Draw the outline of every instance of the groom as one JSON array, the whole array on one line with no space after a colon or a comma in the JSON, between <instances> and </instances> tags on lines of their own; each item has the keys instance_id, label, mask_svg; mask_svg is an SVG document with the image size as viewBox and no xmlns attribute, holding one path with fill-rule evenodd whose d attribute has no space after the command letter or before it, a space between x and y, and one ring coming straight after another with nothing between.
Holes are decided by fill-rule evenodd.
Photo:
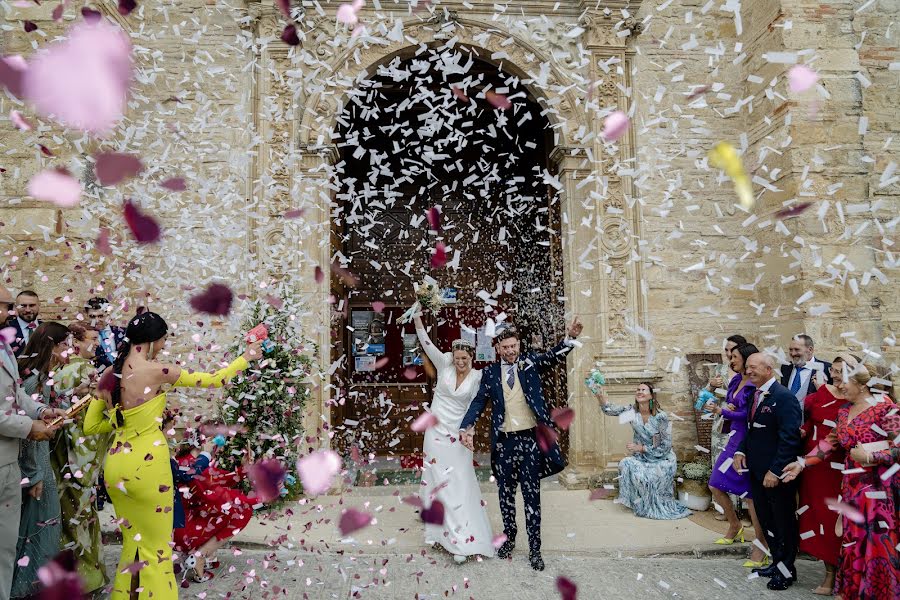
<instances>
[{"instance_id":1,"label":"groom","mask_svg":"<svg viewBox=\"0 0 900 600\"><path fill-rule=\"evenodd\" d=\"M543 353L528 352L520 356L521 346L519 334L514 327L508 326L497 334L494 340L501 360L483 370L480 387L460 425L461 442L470 450L474 450L474 425L484 410L489 398L492 404L491 440L492 444L491 460L493 474L498 484L501 514L507 539L498 550L498 558L509 558L514 549L517 531L515 498L517 485L521 482L530 552L530 562L533 569L542 571L545 567L540 550L541 546L540 529L541 523L540 480L561 471L565 465L558 445L554 440L545 454L539 449L537 439L537 425L553 427L543 396L540 374L559 364L564 364L575 339L581 333L583 326L576 317L570 327L566 338L550 351Z\"/></svg>"}]
</instances>

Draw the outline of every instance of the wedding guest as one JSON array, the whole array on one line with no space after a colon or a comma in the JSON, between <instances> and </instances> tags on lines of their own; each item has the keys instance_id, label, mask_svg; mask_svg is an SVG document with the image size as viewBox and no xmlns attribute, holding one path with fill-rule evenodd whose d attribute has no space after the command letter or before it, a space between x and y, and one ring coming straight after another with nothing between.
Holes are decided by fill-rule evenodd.
<instances>
[{"instance_id":1,"label":"wedding guest","mask_svg":"<svg viewBox=\"0 0 900 600\"><path fill-rule=\"evenodd\" d=\"M804 443L803 456L814 454L821 448L830 453L830 458L813 466L808 464L806 471L799 481L799 504L806 509L799 515L800 550L822 561L825 565L825 577L821 585L812 590L817 595L832 595L836 568L839 563L840 549L840 539L835 535L834 526L836 515L828 506L828 500L839 497L841 490L842 470L833 468L832 463L844 464L845 452L839 446L832 451L832 432L838 419L839 410L845 403L845 398L838 387L844 379L844 366L852 373L858 364L855 358L848 354L841 354L831 362L830 375L835 384L826 383L804 399L804 423L800 433Z\"/></svg>"},{"instance_id":2,"label":"wedding guest","mask_svg":"<svg viewBox=\"0 0 900 600\"><path fill-rule=\"evenodd\" d=\"M125 328L112 325L108 321L111 308L109 301L103 297L95 297L88 300L84 308L88 324L99 332L99 340L95 352L95 364L102 369L112 365L116 356L116 350L125 335Z\"/></svg>"},{"instance_id":3,"label":"wedding guest","mask_svg":"<svg viewBox=\"0 0 900 600\"><path fill-rule=\"evenodd\" d=\"M730 354L737 347L748 343L745 337L739 334L735 334L726 338L722 355L723 359L723 367L730 368ZM725 385L725 376L720 372L711 377L706 388L709 392L714 392ZM734 374L732 371L732 378Z\"/></svg>"},{"instance_id":4,"label":"wedding guest","mask_svg":"<svg viewBox=\"0 0 900 600\"><path fill-rule=\"evenodd\" d=\"M654 519L677 519L689 516L692 512L674 499L674 481L677 464L671 441L671 425L667 414L661 410L651 383L645 382L638 385L633 406L634 416L631 424L633 429L633 442L626 444L628 456L619 461L619 491L618 502L633 510L636 516ZM605 391L601 386L596 394L605 415L618 416L633 407L614 405L608 402Z\"/></svg>"},{"instance_id":5,"label":"wedding guest","mask_svg":"<svg viewBox=\"0 0 900 600\"><path fill-rule=\"evenodd\" d=\"M744 344L733 349L730 354L730 368L735 374L729 383L725 404L721 405L710 402L709 410L724 418L723 432L728 436L729 440L726 447L714 464L709 484L714 500L723 510L729 523L729 529L725 536L714 542L720 545L732 545L738 537L744 543L744 531L729 494L735 495L747 502L757 540L765 546L765 537L756 515L750 492L750 478L748 473L739 473L730 468L735 452L747 434L747 418L756 388L746 373L745 365L748 357L758 352L756 345ZM767 556L759 546L754 545L747 567L762 567L767 565Z\"/></svg>"},{"instance_id":6,"label":"wedding guest","mask_svg":"<svg viewBox=\"0 0 900 600\"><path fill-rule=\"evenodd\" d=\"M16 357L20 356L34 331L42 323L39 319L40 305L40 300L36 292L29 290L23 290L16 296L15 311L15 316L8 316L7 325L15 330L15 336L11 344Z\"/></svg>"},{"instance_id":7,"label":"wedding guest","mask_svg":"<svg viewBox=\"0 0 900 600\"><path fill-rule=\"evenodd\" d=\"M4 336L0 336L0 481L6 482L0 486L0 510L4 516L0 520L0 600L8 600L12 583L17 547L21 508L23 497L21 483L22 479L19 465L20 447L23 440L42 441L51 438L55 429L40 419L42 413L55 416L55 410L36 402L23 389L13 350ZM0 284L0 322L6 322L14 310L15 302L10 291Z\"/></svg>"},{"instance_id":8,"label":"wedding guest","mask_svg":"<svg viewBox=\"0 0 900 600\"><path fill-rule=\"evenodd\" d=\"M159 425L166 406L166 386L197 388L222 387L261 356L261 341L250 344L243 355L215 373L192 372L178 364L158 362L157 357L165 345L168 328L161 315L145 310L131 320L113 366L107 370L112 381L109 405L105 399L92 399L85 416L84 430L87 435L116 432L105 460L106 486L120 521L123 544L113 586L113 598L127 597L134 586L151 590L156 600L174 600L179 595L172 562L171 535L172 530L173 484L168 446ZM138 572L128 567L137 560L146 563Z\"/></svg>"},{"instance_id":9,"label":"wedding guest","mask_svg":"<svg viewBox=\"0 0 900 600\"><path fill-rule=\"evenodd\" d=\"M27 441L23 443L19 462L23 480L23 497L19 528L19 540L11 594L12 598L25 598L36 594L40 589L37 571L53 558L60 550L60 527L61 511L56 479L50 460L50 441ZM55 322L44 322L34 330L18 361L19 372L24 379L22 386L26 394L39 396L45 404L52 404L55 397L50 381L55 370L65 362L68 345L69 332L66 326Z\"/></svg>"},{"instance_id":10,"label":"wedding guest","mask_svg":"<svg viewBox=\"0 0 900 600\"><path fill-rule=\"evenodd\" d=\"M877 600L900 597L900 531L895 480L889 473L900 460L900 446L897 441L900 431L900 417L896 405L881 394L873 395L867 386L872 376L864 365L857 365L851 370L845 357L845 380L838 379L837 387L849 402L839 409L834 434L838 446L845 452L844 467L840 491L841 504L835 507L840 514L834 531L841 539L840 563L835 574L834 595L845 600ZM830 462L834 456L817 454L787 466L785 480L795 477L805 466L809 468L823 460ZM885 448L880 451L863 445L880 444Z\"/></svg>"},{"instance_id":11,"label":"wedding guest","mask_svg":"<svg viewBox=\"0 0 900 600\"><path fill-rule=\"evenodd\" d=\"M62 549L72 551L77 562L77 569L82 581L82 592L89 593L100 590L110 582L103 558L99 515L94 502L103 458L109 445L109 435L86 436L83 429L84 412L80 412L72 421L65 424L54 442L51 461L57 476L62 517L61 532ZM98 332L83 323L69 325L71 349L67 363L54 374L54 388L61 405L66 407L89 391L97 376L97 371L92 362L98 342Z\"/></svg>"},{"instance_id":12,"label":"wedding guest","mask_svg":"<svg viewBox=\"0 0 900 600\"><path fill-rule=\"evenodd\" d=\"M804 398L825 383L832 383L830 375L830 364L819 360L814 357L814 346L813 339L804 333L793 337L789 346L789 353L791 360L791 364L781 366L781 384L789 389L802 405Z\"/></svg>"},{"instance_id":13,"label":"wedding guest","mask_svg":"<svg viewBox=\"0 0 900 600\"><path fill-rule=\"evenodd\" d=\"M796 580L795 558L797 553L796 484L781 482L782 470L797 457L801 447L800 428L802 421L802 411L796 399L789 390L777 382L774 356L756 352L746 359L745 366L749 380L756 388L750 410L748 431L735 454L732 466L739 474L749 469L752 496L760 525L766 534L773 564L752 570L761 576L771 578L767 585L770 590L786 591Z\"/></svg>"}]
</instances>

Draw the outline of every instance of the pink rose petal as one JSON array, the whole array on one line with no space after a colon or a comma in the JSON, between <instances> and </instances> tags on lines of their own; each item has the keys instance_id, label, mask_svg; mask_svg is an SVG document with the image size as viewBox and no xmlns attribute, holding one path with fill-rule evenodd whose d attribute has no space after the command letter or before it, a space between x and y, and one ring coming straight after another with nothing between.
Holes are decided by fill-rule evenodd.
<instances>
[{"instance_id":1,"label":"pink rose petal","mask_svg":"<svg viewBox=\"0 0 900 600\"><path fill-rule=\"evenodd\" d=\"M250 478L254 494L258 498L263 502L268 502L279 497L282 486L286 473L280 462L274 459L265 459L251 466L248 473Z\"/></svg>"},{"instance_id":2,"label":"pink rose petal","mask_svg":"<svg viewBox=\"0 0 900 600\"><path fill-rule=\"evenodd\" d=\"M286 19L291 19L291 13L290 0L276 0L277 5L279 9Z\"/></svg>"},{"instance_id":3,"label":"pink rose petal","mask_svg":"<svg viewBox=\"0 0 900 600\"><path fill-rule=\"evenodd\" d=\"M594 501L599 499L603 499L607 498L611 495L613 490L609 490L603 487L601 487L591 491L591 493L589 496L589 501Z\"/></svg>"},{"instance_id":4,"label":"pink rose petal","mask_svg":"<svg viewBox=\"0 0 900 600\"><path fill-rule=\"evenodd\" d=\"M317 284L321 284L324 279L324 273L320 266L316 266L314 270L314 279Z\"/></svg>"},{"instance_id":5,"label":"pink rose petal","mask_svg":"<svg viewBox=\"0 0 900 600\"><path fill-rule=\"evenodd\" d=\"M339 521L339 528L341 535L345 536L355 532L368 526L372 523L373 518L370 514L353 508L347 508L341 515Z\"/></svg>"},{"instance_id":6,"label":"pink rose petal","mask_svg":"<svg viewBox=\"0 0 900 600\"><path fill-rule=\"evenodd\" d=\"M443 525L445 516L445 508L442 502L436 499L435 498L429 508L424 509L420 512L421 518L424 523L436 525Z\"/></svg>"},{"instance_id":7,"label":"pink rose petal","mask_svg":"<svg viewBox=\"0 0 900 600\"><path fill-rule=\"evenodd\" d=\"M34 56L23 76L22 89L24 96L33 103L37 113L45 117L52 117L61 124L97 135L107 135L121 118L126 107L128 87L132 76L131 44L127 35L117 26L102 20L97 23L78 22L70 28L68 38L54 43Z\"/></svg>"},{"instance_id":8,"label":"pink rose petal","mask_svg":"<svg viewBox=\"0 0 900 600\"><path fill-rule=\"evenodd\" d=\"M126 200L123 210L123 214L127 224L137 242L143 244L155 242L160 238L161 232L160 228L156 221L151 217L142 213L130 200Z\"/></svg>"},{"instance_id":9,"label":"pink rose petal","mask_svg":"<svg viewBox=\"0 0 900 600\"><path fill-rule=\"evenodd\" d=\"M811 202L803 202L780 210L776 212L775 216L780 219L784 219L800 215L813 205Z\"/></svg>"},{"instance_id":10,"label":"pink rose petal","mask_svg":"<svg viewBox=\"0 0 900 600\"><path fill-rule=\"evenodd\" d=\"M539 423L536 429L536 436L539 449L545 454L549 453L552 447L557 443L558 435L555 429L543 423Z\"/></svg>"},{"instance_id":11,"label":"pink rose petal","mask_svg":"<svg viewBox=\"0 0 900 600\"><path fill-rule=\"evenodd\" d=\"M551 414L551 418L561 430L568 430L569 427L575 416L575 412L572 408L566 407L560 407L552 410Z\"/></svg>"},{"instance_id":12,"label":"pink rose petal","mask_svg":"<svg viewBox=\"0 0 900 600\"><path fill-rule=\"evenodd\" d=\"M128 178L134 177L143 170L143 166L139 158L134 155L112 152L95 155L95 170L99 183L104 186L108 186L115 185Z\"/></svg>"},{"instance_id":13,"label":"pink rose petal","mask_svg":"<svg viewBox=\"0 0 900 600\"><path fill-rule=\"evenodd\" d=\"M432 255L430 260L432 268L440 268L444 267L447 261L447 255L445 246L442 242L438 242Z\"/></svg>"},{"instance_id":14,"label":"pink rose petal","mask_svg":"<svg viewBox=\"0 0 900 600\"><path fill-rule=\"evenodd\" d=\"M12 55L0 58L0 83L14 96L21 98L23 97L23 84L24 74L27 69L27 65L22 57L18 55Z\"/></svg>"},{"instance_id":15,"label":"pink rose petal","mask_svg":"<svg viewBox=\"0 0 900 600\"><path fill-rule=\"evenodd\" d=\"M512 102L504 95L496 93L492 91L488 91L485 96L488 102L495 108L502 110L506 110L512 107Z\"/></svg>"},{"instance_id":16,"label":"pink rose petal","mask_svg":"<svg viewBox=\"0 0 900 600\"><path fill-rule=\"evenodd\" d=\"M862 512L857 508L849 504L842 502L840 502L836 499L827 499L826 503L829 509L842 515L851 521L858 524L864 523L866 519Z\"/></svg>"},{"instance_id":17,"label":"pink rose petal","mask_svg":"<svg viewBox=\"0 0 900 600\"><path fill-rule=\"evenodd\" d=\"M606 117L601 135L606 141L616 141L622 137L627 131L630 125L630 121L625 113L621 111L615 111Z\"/></svg>"},{"instance_id":18,"label":"pink rose petal","mask_svg":"<svg viewBox=\"0 0 900 600\"><path fill-rule=\"evenodd\" d=\"M433 413L426 411L416 418L410 426L410 429L415 432L423 432L430 428L435 427L439 422L437 418Z\"/></svg>"},{"instance_id":19,"label":"pink rose petal","mask_svg":"<svg viewBox=\"0 0 900 600\"><path fill-rule=\"evenodd\" d=\"M29 182L27 188L29 195L39 200L47 201L64 208L69 208L77 205L80 201L81 187L79 182L65 170L49 169L36 174Z\"/></svg>"},{"instance_id":20,"label":"pink rose petal","mask_svg":"<svg viewBox=\"0 0 900 600\"><path fill-rule=\"evenodd\" d=\"M499 533L493 537L492 541L492 545L495 549L500 547L508 540L508 536L504 533Z\"/></svg>"},{"instance_id":21,"label":"pink rose petal","mask_svg":"<svg viewBox=\"0 0 900 600\"><path fill-rule=\"evenodd\" d=\"M466 103L470 102L468 96L459 88L455 86L451 86L451 90L454 96L461 101Z\"/></svg>"},{"instance_id":22,"label":"pink rose petal","mask_svg":"<svg viewBox=\"0 0 900 600\"><path fill-rule=\"evenodd\" d=\"M385 307L385 303L381 301L373 301L371 304L373 311L377 313L383 313Z\"/></svg>"},{"instance_id":23,"label":"pink rose petal","mask_svg":"<svg viewBox=\"0 0 900 600\"><path fill-rule=\"evenodd\" d=\"M362 5L355 2L352 4L346 3L339 6L336 13L337 21L345 25L352 27L356 25L358 21L357 12Z\"/></svg>"},{"instance_id":24,"label":"pink rose petal","mask_svg":"<svg viewBox=\"0 0 900 600\"><path fill-rule=\"evenodd\" d=\"M305 494L315 496L327 492L331 487L335 476L340 472L342 464L340 456L332 450L320 450L300 458L297 462L297 471Z\"/></svg>"},{"instance_id":25,"label":"pink rose petal","mask_svg":"<svg viewBox=\"0 0 900 600\"><path fill-rule=\"evenodd\" d=\"M27 567L29 565L30 561L30 557L26 555L21 558L17 561L17 565L23 568Z\"/></svg>"},{"instance_id":26,"label":"pink rose petal","mask_svg":"<svg viewBox=\"0 0 900 600\"><path fill-rule=\"evenodd\" d=\"M217 283L213 283L202 293L192 297L190 301L190 305L195 311L212 315L221 316L229 315L234 295L230 288L222 284Z\"/></svg>"},{"instance_id":27,"label":"pink rose petal","mask_svg":"<svg viewBox=\"0 0 900 600\"><path fill-rule=\"evenodd\" d=\"M7 345L11 344L15 339L17 334L17 330L13 327L5 327L2 329L0 329L0 336Z\"/></svg>"},{"instance_id":28,"label":"pink rose petal","mask_svg":"<svg viewBox=\"0 0 900 600\"><path fill-rule=\"evenodd\" d=\"M110 242L110 234L108 228L102 227L99 232L96 242L95 242L97 250L102 254L108 256L112 254L112 248Z\"/></svg>"},{"instance_id":29,"label":"pink rose petal","mask_svg":"<svg viewBox=\"0 0 900 600\"><path fill-rule=\"evenodd\" d=\"M799 93L803 92L811 88L818 81L818 74L814 71L805 65L798 64L792 67L788 73L789 88L792 92Z\"/></svg>"},{"instance_id":30,"label":"pink rose petal","mask_svg":"<svg viewBox=\"0 0 900 600\"><path fill-rule=\"evenodd\" d=\"M437 231L441 230L440 221L441 214L438 207L433 207L428 210L427 215L430 229Z\"/></svg>"},{"instance_id":31,"label":"pink rose petal","mask_svg":"<svg viewBox=\"0 0 900 600\"><path fill-rule=\"evenodd\" d=\"M90 24L95 24L100 21L102 15L100 12L87 7L82 7L81 12L82 16L85 21Z\"/></svg>"},{"instance_id":32,"label":"pink rose petal","mask_svg":"<svg viewBox=\"0 0 900 600\"><path fill-rule=\"evenodd\" d=\"M23 131L27 131L32 129L32 126L19 111L15 110L11 110L10 115L10 119L13 124L19 129Z\"/></svg>"},{"instance_id":33,"label":"pink rose petal","mask_svg":"<svg viewBox=\"0 0 900 600\"><path fill-rule=\"evenodd\" d=\"M136 0L119 0L118 5L118 11L122 16L126 16L130 14L137 6Z\"/></svg>"},{"instance_id":34,"label":"pink rose petal","mask_svg":"<svg viewBox=\"0 0 900 600\"><path fill-rule=\"evenodd\" d=\"M424 506L421 499L419 495L411 495L402 498L400 502L422 509Z\"/></svg>"},{"instance_id":35,"label":"pink rose petal","mask_svg":"<svg viewBox=\"0 0 900 600\"><path fill-rule=\"evenodd\" d=\"M184 179L179 177L175 177L164 180L160 185L165 189L176 192L183 191L187 189L186 184Z\"/></svg>"},{"instance_id":36,"label":"pink rose petal","mask_svg":"<svg viewBox=\"0 0 900 600\"><path fill-rule=\"evenodd\" d=\"M556 587L560 594L561 600L576 600L577 596L577 585L567 578L562 576L559 576L556 581Z\"/></svg>"}]
</instances>

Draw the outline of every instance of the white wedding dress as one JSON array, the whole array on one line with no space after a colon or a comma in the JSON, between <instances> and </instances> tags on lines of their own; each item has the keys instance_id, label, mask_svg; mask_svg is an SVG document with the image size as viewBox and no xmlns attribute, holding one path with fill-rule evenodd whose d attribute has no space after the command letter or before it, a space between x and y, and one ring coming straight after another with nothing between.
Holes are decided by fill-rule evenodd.
<instances>
[{"instance_id":1,"label":"white wedding dress","mask_svg":"<svg viewBox=\"0 0 900 600\"><path fill-rule=\"evenodd\" d=\"M422 484L420 497L425 507L430 507L434 498L444 504L445 514L443 527L425 523L425 539L427 544L438 543L452 554L462 556L481 555L490 557L494 555L491 526L482 499L473 464L473 453L463 446L459 438L459 426L480 385L481 371L472 369L460 386L456 389L456 373L451 353L441 353L431 342L426 332L417 328L417 334L425 352L437 370L437 381L430 409L439 423L425 432Z\"/></svg>"}]
</instances>

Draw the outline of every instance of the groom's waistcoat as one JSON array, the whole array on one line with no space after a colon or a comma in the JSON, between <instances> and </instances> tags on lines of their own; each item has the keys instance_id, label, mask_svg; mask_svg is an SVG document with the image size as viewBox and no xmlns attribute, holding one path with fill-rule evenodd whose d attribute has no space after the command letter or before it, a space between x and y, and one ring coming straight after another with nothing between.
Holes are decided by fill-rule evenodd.
<instances>
[{"instance_id":1,"label":"groom's waistcoat","mask_svg":"<svg viewBox=\"0 0 900 600\"><path fill-rule=\"evenodd\" d=\"M502 376L502 371L503 367L501 365L501 376L505 410L504 421L500 430L507 433L529 429L536 427L536 421L532 410L527 403L522 385L517 372L515 375L515 386L512 390L507 385L505 376Z\"/></svg>"}]
</instances>

